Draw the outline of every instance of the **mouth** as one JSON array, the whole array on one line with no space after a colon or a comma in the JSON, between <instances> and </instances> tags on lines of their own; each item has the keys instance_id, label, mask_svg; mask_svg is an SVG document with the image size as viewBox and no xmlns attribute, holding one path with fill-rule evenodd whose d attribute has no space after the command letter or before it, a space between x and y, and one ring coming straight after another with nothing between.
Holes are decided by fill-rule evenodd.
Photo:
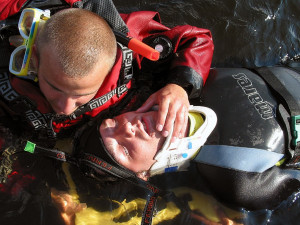
<instances>
[{"instance_id":1,"label":"mouth","mask_svg":"<svg viewBox=\"0 0 300 225\"><path fill-rule=\"evenodd\" d=\"M150 135L149 132L149 128L145 120L142 118L141 122L143 126L145 132L149 135Z\"/></svg>"}]
</instances>

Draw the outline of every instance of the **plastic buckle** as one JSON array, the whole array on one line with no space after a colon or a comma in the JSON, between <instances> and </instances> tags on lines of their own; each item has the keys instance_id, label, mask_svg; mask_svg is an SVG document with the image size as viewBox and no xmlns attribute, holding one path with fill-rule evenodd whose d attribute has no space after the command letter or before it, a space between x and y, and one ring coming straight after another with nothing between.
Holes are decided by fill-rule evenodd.
<instances>
[{"instance_id":1,"label":"plastic buckle","mask_svg":"<svg viewBox=\"0 0 300 225\"><path fill-rule=\"evenodd\" d=\"M291 119L292 137L293 135L292 141L292 145L296 147L298 142L300 142L300 115L296 115L298 116L292 116Z\"/></svg>"},{"instance_id":2,"label":"plastic buckle","mask_svg":"<svg viewBox=\"0 0 300 225\"><path fill-rule=\"evenodd\" d=\"M33 143L29 141L28 140L24 149L24 151L31 153L34 153L35 149L35 146L37 146Z\"/></svg>"}]
</instances>

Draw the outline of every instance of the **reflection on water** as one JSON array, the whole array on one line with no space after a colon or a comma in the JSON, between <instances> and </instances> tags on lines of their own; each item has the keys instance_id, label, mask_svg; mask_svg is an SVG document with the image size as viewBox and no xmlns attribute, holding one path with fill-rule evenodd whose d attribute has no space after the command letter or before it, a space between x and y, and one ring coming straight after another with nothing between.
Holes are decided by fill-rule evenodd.
<instances>
[{"instance_id":1,"label":"reflection on water","mask_svg":"<svg viewBox=\"0 0 300 225\"><path fill-rule=\"evenodd\" d=\"M271 65L277 64L292 59L300 57L300 8L298 0L268 0L262 1L252 0L248 1L244 0L174 0L170 1L160 0L154 0L150 1L142 0L135 0L127 1L115 0L116 7L122 12L128 12L134 10L158 10L165 25L174 26L178 24L189 24L200 27L211 29L215 45L215 51L212 65L216 67L247 67Z\"/></svg>"}]
</instances>

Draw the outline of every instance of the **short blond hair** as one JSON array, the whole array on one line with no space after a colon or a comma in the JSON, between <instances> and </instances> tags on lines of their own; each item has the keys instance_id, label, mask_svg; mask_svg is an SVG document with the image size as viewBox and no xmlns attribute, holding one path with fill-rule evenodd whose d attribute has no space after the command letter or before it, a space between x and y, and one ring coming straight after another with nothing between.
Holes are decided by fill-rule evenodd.
<instances>
[{"instance_id":1,"label":"short blond hair","mask_svg":"<svg viewBox=\"0 0 300 225\"><path fill-rule=\"evenodd\" d=\"M43 28L40 32L37 39L37 50L39 58L41 58L41 50L46 46L52 48L55 52L62 69L64 73L71 77L84 77L94 68L97 63L107 63L109 70L113 67L116 56L117 46L115 36L112 30L108 24L103 18L96 14L84 9L73 8L63 10L55 14L48 20Z\"/></svg>"}]
</instances>

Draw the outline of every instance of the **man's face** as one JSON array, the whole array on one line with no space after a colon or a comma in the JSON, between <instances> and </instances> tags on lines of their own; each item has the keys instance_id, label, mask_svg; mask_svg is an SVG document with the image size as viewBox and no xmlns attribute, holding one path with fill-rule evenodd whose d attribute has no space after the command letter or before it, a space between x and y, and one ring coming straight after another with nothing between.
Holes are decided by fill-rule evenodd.
<instances>
[{"instance_id":1,"label":"man's face","mask_svg":"<svg viewBox=\"0 0 300 225\"><path fill-rule=\"evenodd\" d=\"M95 66L88 75L80 78L73 78L69 76L62 72L60 65L57 59L55 54L52 49L48 47L44 47L40 53L40 57L38 73L39 83L40 89L50 104L52 108L57 114L68 115L75 111L78 107L90 101L96 94L101 85L105 78L108 72L108 68L105 68L105 66L95 65Z\"/></svg>"},{"instance_id":2,"label":"man's face","mask_svg":"<svg viewBox=\"0 0 300 225\"><path fill-rule=\"evenodd\" d=\"M155 161L154 158L158 150L160 150L165 140L165 138L155 128L157 116L157 111L152 111L150 112L142 113L130 112L123 114L112 119L107 119L103 121L100 127L100 133L105 145L110 153L119 164L134 172L148 171Z\"/></svg>"}]
</instances>

